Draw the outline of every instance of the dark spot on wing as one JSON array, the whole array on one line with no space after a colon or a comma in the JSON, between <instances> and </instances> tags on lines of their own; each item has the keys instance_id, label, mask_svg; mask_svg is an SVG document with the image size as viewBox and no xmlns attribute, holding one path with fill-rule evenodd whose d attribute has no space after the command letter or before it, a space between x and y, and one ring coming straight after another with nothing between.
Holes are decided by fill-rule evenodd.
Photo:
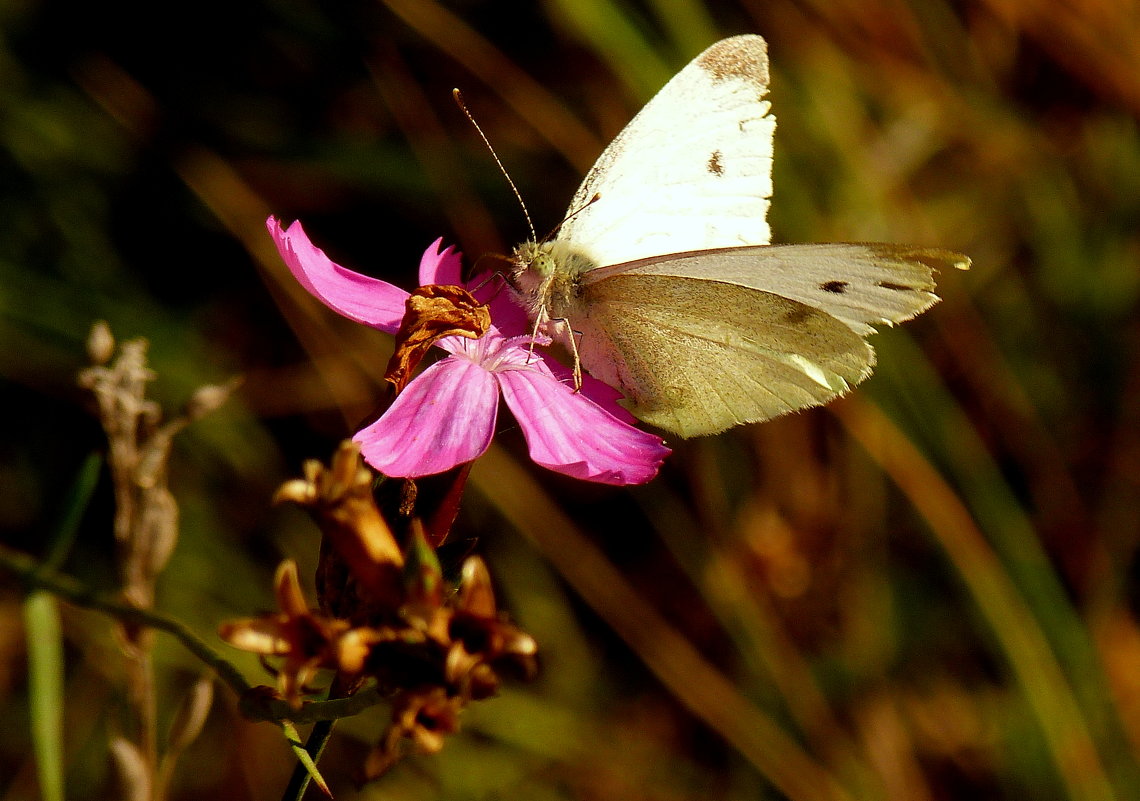
<instances>
[{"instance_id":1,"label":"dark spot on wing","mask_svg":"<svg viewBox=\"0 0 1140 801\"><path fill-rule=\"evenodd\" d=\"M824 291L836 294L844 294L849 286L848 282L837 280L832 280L821 284L819 288Z\"/></svg>"},{"instance_id":2,"label":"dark spot on wing","mask_svg":"<svg viewBox=\"0 0 1140 801\"><path fill-rule=\"evenodd\" d=\"M887 281L880 281L876 284L882 288L897 291L914 291L914 287L895 283Z\"/></svg>"},{"instance_id":3,"label":"dark spot on wing","mask_svg":"<svg viewBox=\"0 0 1140 801\"><path fill-rule=\"evenodd\" d=\"M753 35L744 35L723 40L711 46L697 58L697 63L717 81L732 78L740 79L752 83L759 91L759 96L763 96L767 91L769 80L767 50L765 42L761 37Z\"/></svg>"},{"instance_id":4,"label":"dark spot on wing","mask_svg":"<svg viewBox=\"0 0 1140 801\"><path fill-rule=\"evenodd\" d=\"M789 326L796 327L800 325L813 315L813 311L810 307L797 303L784 311L783 318L783 322Z\"/></svg>"},{"instance_id":5,"label":"dark spot on wing","mask_svg":"<svg viewBox=\"0 0 1140 801\"><path fill-rule=\"evenodd\" d=\"M724 172L724 168L721 161L722 154L720 150L714 150L710 156L707 163L707 171L718 176L722 176Z\"/></svg>"}]
</instances>

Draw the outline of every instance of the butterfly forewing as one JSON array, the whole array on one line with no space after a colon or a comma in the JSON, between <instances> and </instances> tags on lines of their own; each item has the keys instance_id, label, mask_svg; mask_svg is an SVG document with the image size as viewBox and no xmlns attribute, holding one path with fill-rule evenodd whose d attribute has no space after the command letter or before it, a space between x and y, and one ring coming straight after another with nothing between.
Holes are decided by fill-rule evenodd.
<instances>
[{"instance_id":1,"label":"butterfly forewing","mask_svg":"<svg viewBox=\"0 0 1140 801\"><path fill-rule=\"evenodd\" d=\"M827 402L869 375L874 351L861 337L836 318L800 302L773 294L731 284L661 275L622 274L586 286L582 313L574 321L581 334L581 363L594 375L620 389L627 397L631 411L641 419L686 437L714 433L741 423L761 421L794 410Z\"/></svg>"},{"instance_id":2,"label":"butterfly forewing","mask_svg":"<svg viewBox=\"0 0 1140 801\"><path fill-rule=\"evenodd\" d=\"M760 36L738 36L716 43L683 69L652 99L603 152L574 197L558 239L569 243L595 265L615 264L674 252L768 243L770 236L766 215L771 194L772 141L776 123L767 100L768 66L766 45Z\"/></svg>"}]
</instances>

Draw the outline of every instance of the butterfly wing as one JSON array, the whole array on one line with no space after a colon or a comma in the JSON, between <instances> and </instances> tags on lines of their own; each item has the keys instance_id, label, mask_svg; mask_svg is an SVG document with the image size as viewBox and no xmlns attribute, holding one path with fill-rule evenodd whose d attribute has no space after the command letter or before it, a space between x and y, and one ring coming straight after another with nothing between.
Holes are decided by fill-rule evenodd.
<instances>
[{"instance_id":1,"label":"butterfly wing","mask_svg":"<svg viewBox=\"0 0 1140 801\"><path fill-rule=\"evenodd\" d=\"M874 352L864 339L837 318L799 301L733 284L669 275L619 274L585 286L585 312L574 320L581 335L581 362L592 374L625 393L631 412L643 420L684 437L711 434L739 424L764 420L790 411L827 402L871 374Z\"/></svg>"},{"instance_id":2,"label":"butterfly wing","mask_svg":"<svg viewBox=\"0 0 1140 801\"><path fill-rule=\"evenodd\" d=\"M581 362L591 373L625 392L635 416L685 437L706 434L829 401L870 375L875 353L863 337L875 331L871 324L892 324L909 318L935 304L933 268L968 265L968 258L945 250L876 244L823 244L734 248L674 255L589 271L585 278L580 314L573 321L581 334Z\"/></svg>"},{"instance_id":3,"label":"butterfly wing","mask_svg":"<svg viewBox=\"0 0 1140 801\"><path fill-rule=\"evenodd\" d=\"M768 243L770 236L766 215L771 194L772 145L775 123L766 97L769 79L766 43L760 36L746 35L722 40L704 51L669 82L608 146L586 177L570 205L568 216L557 237L596 265L616 264L668 253Z\"/></svg>"},{"instance_id":4,"label":"butterfly wing","mask_svg":"<svg viewBox=\"0 0 1140 801\"><path fill-rule=\"evenodd\" d=\"M587 283L603 281L613 275L664 275L713 281L774 293L811 306L838 318L860 335L874 334L873 325L898 323L910 319L936 303L934 271L952 268L967 269L971 262L967 256L943 249L881 243L829 243L746 247L673 254L592 270L583 278Z\"/></svg>"}]
</instances>

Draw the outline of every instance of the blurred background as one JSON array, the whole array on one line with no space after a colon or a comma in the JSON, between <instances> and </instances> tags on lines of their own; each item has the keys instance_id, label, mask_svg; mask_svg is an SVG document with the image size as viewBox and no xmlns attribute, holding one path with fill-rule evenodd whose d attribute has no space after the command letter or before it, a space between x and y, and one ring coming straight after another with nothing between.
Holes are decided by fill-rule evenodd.
<instances>
[{"instance_id":1,"label":"blurred background","mask_svg":"<svg viewBox=\"0 0 1140 801\"><path fill-rule=\"evenodd\" d=\"M1140 512L1140 269L1140 9L1120 0L719 0L464 0L256 0L183 4L0 0L0 394L8 411L0 441L0 541L39 556L86 459L105 445L89 399L75 384L91 323L104 318L119 338L148 338L157 399L173 413L199 384L245 376L237 398L181 435L171 461L182 533L157 603L213 643L218 622L272 608L271 571L287 555L311 578L319 537L303 512L269 503L275 486L331 451L376 404L390 339L337 317L299 291L263 228L267 214L302 219L311 238L341 264L411 288L421 251L439 235L472 258L508 249L527 234L516 201L450 94L458 86L518 185L541 232L553 227L600 149L676 70L718 37L754 31L769 40L776 130L774 241L875 240L937 245L970 254L973 271L939 276L943 303L907 326L873 337L881 361L874 378L840 403L713 438L681 443L655 483L629 490L578 484L530 465L512 420L475 470L452 541L487 557L504 607L541 645L542 675L470 710L441 755L409 757L379 782L357 789L352 776L386 722L383 708L342 723L321 765L337 798L372 799L1128 799L1140 797L1140 635L1136 617ZM122 727L122 664L105 617L64 607L66 797L117 797L106 741ZM204 732L179 763L171 798L279 799L292 762L276 728L244 722L222 687ZM0 800L39 798L30 744L26 642L20 583L4 577L0 596ZM103 591L115 590L110 482L101 475L64 570ZM201 668L175 641L158 637L162 725ZM272 682L253 659L226 649L253 684Z\"/></svg>"}]
</instances>

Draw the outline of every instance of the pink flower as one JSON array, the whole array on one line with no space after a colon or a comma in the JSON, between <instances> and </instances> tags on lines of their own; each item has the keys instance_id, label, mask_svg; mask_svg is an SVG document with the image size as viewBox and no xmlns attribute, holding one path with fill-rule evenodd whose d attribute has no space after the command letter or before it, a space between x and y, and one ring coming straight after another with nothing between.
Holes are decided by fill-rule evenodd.
<instances>
[{"instance_id":1,"label":"pink flower","mask_svg":"<svg viewBox=\"0 0 1140 801\"><path fill-rule=\"evenodd\" d=\"M616 403L617 391L587 376L581 392L574 392L565 369L531 352L530 328L523 311L500 292L489 301L493 325L483 337L474 340L451 335L435 343L451 355L425 369L402 392L380 419L355 434L366 461L384 474L397 477L416 477L439 473L478 457L488 448L495 430L500 392L524 433L532 459L544 467L580 479L616 485L645 483L655 476L668 450L659 438L628 424L634 419ZM283 259L299 282L326 305L350 319L393 334L399 329L408 293L386 282L355 273L333 262L307 238L299 221L286 229L272 216L266 223ZM452 246L442 251L439 239L423 255L420 266L420 284L460 285L460 255Z\"/></svg>"}]
</instances>

